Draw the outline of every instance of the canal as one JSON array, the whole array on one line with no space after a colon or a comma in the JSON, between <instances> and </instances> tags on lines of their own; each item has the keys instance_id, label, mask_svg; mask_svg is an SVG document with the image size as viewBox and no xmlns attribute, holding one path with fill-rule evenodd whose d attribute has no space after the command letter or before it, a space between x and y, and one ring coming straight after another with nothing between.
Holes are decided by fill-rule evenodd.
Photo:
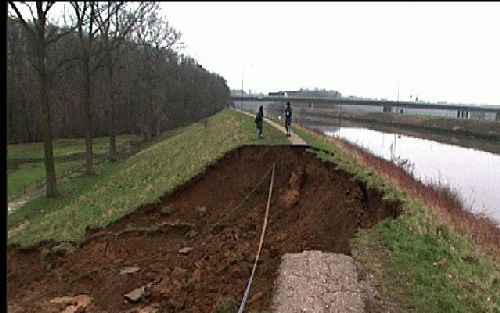
<instances>
[{"instance_id":1,"label":"canal","mask_svg":"<svg viewBox=\"0 0 500 313\"><path fill-rule=\"evenodd\" d=\"M433 183L448 186L460 196L466 209L474 213L480 213L492 217L500 226L500 155L475 149L457 146L426 139L407 136L402 134L373 130L361 127L340 127L316 124L309 125L330 136L344 139L368 150L375 155L391 161L405 164L405 169L412 173L414 177L427 184Z\"/></svg>"}]
</instances>

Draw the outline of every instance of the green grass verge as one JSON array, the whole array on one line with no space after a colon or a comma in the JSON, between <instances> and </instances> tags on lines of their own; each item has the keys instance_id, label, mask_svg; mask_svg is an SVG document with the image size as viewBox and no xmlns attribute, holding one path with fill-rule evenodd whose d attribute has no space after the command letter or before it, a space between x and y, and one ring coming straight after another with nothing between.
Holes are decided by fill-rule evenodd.
<instances>
[{"instance_id":1,"label":"green grass verge","mask_svg":"<svg viewBox=\"0 0 500 313\"><path fill-rule=\"evenodd\" d=\"M478 247L473 245L465 238L440 222L438 218L418 200L410 197L396 186L370 170L361 166L344 154L334 143L295 127L294 131L310 145L330 152L319 152L318 156L323 159L335 163L339 168L352 174L370 186L384 191L386 200L403 202L404 212L396 219L385 220L369 230L361 230L353 242L359 253L358 259L381 284L379 291L393 302L398 304L402 312L500 312L500 266L493 257L485 253Z\"/></svg>"},{"instance_id":2,"label":"green grass verge","mask_svg":"<svg viewBox=\"0 0 500 313\"><path fill-rule=\"evenodd\" d=\"M264 140L256 139L254 118L231 110L225 110L204 121L166 133L153 144L128 159L113 163L105 162L98 166L99 175L93 178L83 175L72 178L59 185L60 196L53 199L41 197L28 203L9 215L8 220L9 244L16 243L22 246L32 246L43 240L66 241L78 241L82 239L87 227L95 228L105 226L144 204L154 202L165 193L173 190L204 170L227 152L242 145L255 144L288 144L287 138L277 130L267 124Z\"/></svg>"},{"instance_id":3,"label":"green grass verge","mask_svg":"<svg viewBox=\"0 0 500 313\"><path fill-rule=\"evenodd\" d=\"M28 144L8 145L8 163L14 161L18 162L24 160L29 162L21 163L17 168L8 171L8 186L8 199L10 200L23 194L25 189L35 187L43 184L46 178L43 157L43 143L32 143ZM54 141L54 153L55 157L68 156L77 153L83 154L75 160L64 160L66 161L55 160L56 174L58 176L70 171L77 170L84 162L85 143L83 138L75 139L61 139ZM109 147L109 137L94 138L94 156L103 156L107 154ZM126 143L136 138L136 135L121 135L117 137L117 147L120 148ZM28 161L37 159L41 160L37 162L30 162Z\"/></svg>"},{"instance_id":4,"label":"green grass verge","mask_svg":"<svg viewBox=\"0 0 500 313\"><path fill-rule=\"evenodd\" d=\"M39 159L43 160L44 156L43 147L43 142L36 142L38 143L12 144L7 146L7 161L15 159L17 160L24 159ZM74 139L62 139L54 140L53 147L55 157L66 156L77 153L85 153L85 138L76 138ZM93 150L95 154L107 154L109 147L109 137L99 137L93 139ZM117 146L121 146L126 142L137 139L139 138L135 135L130 135L126 134L117 136L116 140L117 142Z\"/></svg>"},{"instance_id":5,"label":"green grass verge","mask_svg":"<svg viewBox=\"0 0 500 313\"><path fill-rule=\"evenodd\" d=\"M27 163L23 164L16 170L8 174L8 198L9 200L23 194L25 189L43 184L46 177L44 162L38 162L36 163ZM55 162L56 175L59 176L67 172L75 170L83 165L83 160L75 160L77 161L59 162Z\"/></svg>"}]
</instances>

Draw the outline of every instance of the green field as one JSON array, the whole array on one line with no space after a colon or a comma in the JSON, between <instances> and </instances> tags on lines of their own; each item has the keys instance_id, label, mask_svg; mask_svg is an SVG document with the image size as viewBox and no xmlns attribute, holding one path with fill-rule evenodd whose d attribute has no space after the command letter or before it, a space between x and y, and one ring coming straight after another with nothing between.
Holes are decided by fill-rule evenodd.
<instances>
[{"instance_id":1,"label":"green field","mask_svg":"<svg viewBox=\"0 0 500 313\"><path fill-rule=\"evenodd\" d=\"M34 187L42 185L45 181L46 176L44 162L37 162L35 163L24 163L16 170L8 173L8 198L9 200L24 193L27 188ZM56 168L56 175L59 176L63 174L76 169L80 167L84 164L82 160L76 160L78 161L56 162L55 166Z\"/></svg>"},{"instance_id":2,"label":"green field","mask_svg":"<svg viewBox=\"0 0 500 313\"><path fill-rule=\"evenodd\" d=\"M43 240L52 239L56 241L76 241L82 239L87 227L102 227L130 212L143 204L153 202L165 193L171 191L176 187L189 180L227 152L241 145L270 144L288 144L287 138L277 130L271 127L265 127L264 139L256 139L255 124L252 118L231 110L225 110L203 122L193 124L184 128L167 132L143 150L130 158L113 163L106 162L96 166L100 174L94 178L83 175L72 178L59 184L60 196L54 199L40 198L33 200L8 216L9 243L17 243L23 246L33 245Z\"/></svg>"},{"instance_id":3,"label":"green field","mask_svg":"<svg viewBox=\"0 0 500 313\"><path fill-rule=\"evenodd\" d=\"M12 144L7 146L7 160L9 161L27 159L38 159L42 162L44 157L43 152L43 142L38 142L36 143ZM75 139L61 139L55 140L53 148L55 157L68 156L72 154L83 153L85 152L85 142L84 138L77 138ZM93 150L96 155L103 155L107 153L109 148L109 137L99 137L93 139ZM116 139L117 146L120 146L129 141L138 139L137 135L119 135Z\"/></svg>"},{"instance_id":4,"label":"green field","mask_svg":"<svg viewBox=\"0 0 500 313\"><path fill-rule=\"evenodd\" d=\"M27 144L18 144L8 145L7 149L8 177L8 199L10 200L23 194L25 190L40 186L44 184L46 179L43 155L43 143L31 143ZM57 176L76 170L84 164L85 143L83 138L75 139L61 139L54 141L54 150L56 173ZM106 155L109 148L109 137L100 137L93 140L94 155L98 158ZM117 147L118 149L132 140L136 140L137 136L131 135L121 135L117 137ZM65 156L67 159L60 159Z\"/></svg>"}]
</instances>

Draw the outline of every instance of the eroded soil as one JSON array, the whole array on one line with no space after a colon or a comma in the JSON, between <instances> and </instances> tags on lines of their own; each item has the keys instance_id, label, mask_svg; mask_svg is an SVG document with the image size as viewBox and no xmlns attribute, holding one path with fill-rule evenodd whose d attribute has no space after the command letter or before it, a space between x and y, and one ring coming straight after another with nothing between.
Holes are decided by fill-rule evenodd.
<instances>
[{"instance_id":1,"label":"eroded soil","mask_svg":"<svg viewBox=\"0 0 500 313\"><path fill-rule=\"evenodd\" d=\"M334 165L322 162L304 148L276 147L244 147L230 153L200 176L154 204L142 207L105 229L89 232L87 240L71 253L54 249L52 243L45 243L33 249L8 248L7 285L9 312L125 312L171 312L213 312L216 302L223 298L231 298L239 304L250 275L258 244L269 188L271 166L276 161L275 179L267 231L259 263L245 312L256 312L261 309L268 309L272 298L274 284L282 254L316 250L350 254L350 240L358 228L370 227L383 218L394 217L400 212L398 205L383 203L381 194L366 187L346 173L334 169ZM143 286L143 296L135 303L126 299L123 295ZM81 295L82 303L54 299L58 297ZM139 267L126 274L119 274L126 267ZM178 250L191 247L183 254Z\"/></svg>"}]
</instances>

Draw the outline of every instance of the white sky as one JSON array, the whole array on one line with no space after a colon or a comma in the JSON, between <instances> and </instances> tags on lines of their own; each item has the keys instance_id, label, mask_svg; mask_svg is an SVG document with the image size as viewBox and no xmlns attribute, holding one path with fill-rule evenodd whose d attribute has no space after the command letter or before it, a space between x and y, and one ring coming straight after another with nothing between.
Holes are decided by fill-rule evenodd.
<instances>
[{"instance_id":1,"label":"white sky","mask_svg":"<svg viewBox=\"0 0 500 313\"><path fill-rule=\"evenodd\" d=\"M343 94L377 98L396 99L399 90L400 100L409 100L410 94L418 94L421 100L500 105L500 2L456 2L427 3L359 2L276 2L272 3L232 2L162 2L161 7L173 27L181 31L186 53L194 57L208 70L222 74L231 89L241 89L242 71L244 71L244 89L255 91L294 90L301 87L335 89Z\"/></svg>"}]
</instances>

